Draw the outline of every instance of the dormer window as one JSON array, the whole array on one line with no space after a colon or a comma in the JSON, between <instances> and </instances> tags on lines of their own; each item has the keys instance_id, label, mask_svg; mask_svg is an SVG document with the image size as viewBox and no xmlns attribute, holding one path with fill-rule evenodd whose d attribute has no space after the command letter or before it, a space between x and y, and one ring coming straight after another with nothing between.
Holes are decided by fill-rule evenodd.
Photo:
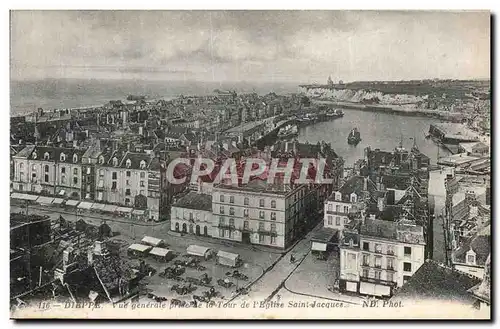
<instances>
[{"instance_id":1,"label":"dormer window","mask_svg":"<svg viewBox=\"0 0 500 329\"><path fill-rule=\"evenodd\" d=\"M73 161L74 163L78 162L78 158L77 154L74 154L73 157Z\"/></svg>"},{"instance_id":2,"label":"dormer window","mask_svg":"<svg viewBox=\"0 0 500 329\"><path fill-rule=\"evenodd\" d=\"M140 163L140 167L141 169L145 169L146 165L146 163L143 159Z\"/></svg>"},{"instance_id":3,"label":"dormer window","mask_svg":"<svg viewBox=\"0 0 500 329\"><path fill-rule=\"evenodd\" d=\"M37 153L35 152L33 152L32 157L34 159L38 158L37 157Z\"/></svg>"},{"instance_id":4,"label":"dormer window","mask_svg":"<svg viewBox=\"0 0 500 329\"><path fill-rule=\"evenodd\" d=\"M60 161L63 162L66 160L66 155L63 153L61 153L60 156Z\"/></svg>"},{"instance_id":5,"label":"dormer window","mask_svg":"<svg viewBox=\"0 0 500 329\"><path fill-rule=\"evenodd\" d=\"M352 195L351 193L351 203L355 203L357 200L357 195L353 193Z\"/></svg>"},{"instance_id":6,"label":"dormer window","mask_svg":"<svg viewBox=\"0 0 500 329\"><path fill-rule=\"evenodd\" d=\"M104 164L104 156L101 155L99 158L99 164Z\"/></svg>"},{"instance_id":7,"label":"dormer window","mask_svg":"<svg viewBox=\"0 0 500 329\"><path fill-rule=\"evenodd\" d=\"M113 166L117 166L118 164L118 159L115 157L114 156L112 160Z\"/></svg>"},{"instance_id":8,"label":"dormer window","mask_svg":"<svg viewBox=\"0 0 500 329\"><path fill-rule=\"evenodd\" d=\"M471 248L466 254L466 264L469 265L476 265L476 254Z\"/></svg>"},{"instance_id":9,"label":"dormer window","mask_svg":"<svg viewBox=\"0 0 500 329\"><path fill-rule=\"evenodd\" d=\"M131 167L131 161L132 160L128 159L126 161L126 167L129 168Z\"/></svg>"},{"instance_id":10,"label":"dormer window","mask_svg":"<svg viewBox=\"0 0 500 329\"><path fill-rule=\"evenodd\" d=\"M340 192L336 192L335 195L335 200L337 201L341 201L342 197L342 194Z\"/></svg>"},{"instance_id":11,"label":"dormer window","mask_svg":"<svg viewBox=\"0 0 500 329\"><path fill-rule=\"evenodd\" d=\"M44 155L44 160L49 160L50 156L48 152L45 152Z\"/></svg>"}]
</instances>

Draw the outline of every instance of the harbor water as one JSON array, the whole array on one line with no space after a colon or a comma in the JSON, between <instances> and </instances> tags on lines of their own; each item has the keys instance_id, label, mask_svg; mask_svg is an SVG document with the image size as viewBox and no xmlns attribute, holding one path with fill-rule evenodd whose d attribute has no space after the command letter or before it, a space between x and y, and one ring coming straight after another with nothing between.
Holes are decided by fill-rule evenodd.
<instances>
[{"instance_id":1,"label":"harbor water","mask_svg":"<svg viewBox=\"0 0 500 329\"><path fill-rule=\"evenodd\" d=\"M377 148L388 151L393 150L402 141L405 148L411 148L415 140L420 151L430 157L432 163L436 165L438 154L440 157L450 155L449 151L440 147L430 139L425 138L429 130L430 124L441 122L439 119L416 116L412 116L363 111L352 109L343 109L344 117L331 121L322 122L300 128L298 140L302 142L316 143L323 140L331 144L336 153L344 158L346 167L351 167L356 160L363 158L365 147ZM356 146L347 144L347 138L351 130L356 127L360 132L362 140Z\"/></svg>"}]
</instances>

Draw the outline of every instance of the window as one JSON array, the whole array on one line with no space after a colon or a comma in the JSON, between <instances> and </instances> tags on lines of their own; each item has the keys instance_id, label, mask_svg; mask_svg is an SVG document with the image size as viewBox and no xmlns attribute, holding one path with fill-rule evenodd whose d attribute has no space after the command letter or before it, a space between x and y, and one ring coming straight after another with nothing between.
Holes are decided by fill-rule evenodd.
<instances>
[{"instance_id":1,"label":"window","mask_svg":"<svg viewBox=\"0 0 500 329\"><path fill-rule=\"evenodd\" d=\"M394 252L393 245L388 245L387 248L387 254L392 255L394 255Z\"/></svg>"},{"instance_id":2,"label":"window","mask_svg":"<svg viewBox=\"0 0 500 329\"><path fill-rule=\"evenodd\" d=\"M49 166L47 165L45 165L44 170L46 173L49 172Z\"/></svg>"},{"instance_id":3,"label":"window","mask_svg":"<svg viewBox=\"0 0 500 329\"><path fill-rule=\"evenodd\" d=\"M336 205L336 212L340 212L340 205Z\"/></svg>"},{"instance_id":4,"label":"window","mask_svg":"<svg viewBox=\"0 0 500 329\"><path fill-rule=\"evenodd\" d=\"M36 166L34 163L32 166L32 171L36 171Z\"/></svg>"},{"instance_id":5,"label":"window","mask_svg":"<svg viewBox=\"0 0 500 329\"><path fill-rule=\"evenodd\" d=\"M113 166L117 166L118 164L118 159L115 157L113 157L112 162Z\"/></svg>"},{"instance_id":6,"label":"window","mask_svg":"<svg viewBox=\"0 0 500 329\"><path fill-rule=\"evenodd\" d=\"M130 189L126 189L126 193L124 193L128 196L132 195L131 194L131 190Z\"/></svg>"},{"instance_id":7,"label":"window","mask_svg":"<svg viewBox=\"0 0 500 329\"><path fill-rule=\"evenodd\" d=\"M140 181L140 187L145 187L145 182L144 181Z\"/></svg>"},{"instance_id":8,"label":"window","mask_svg":"<svg viewBox=\"0 0 500 329\"><path fill-rule=\"evenodd\" d=\"M335 196L335 200L340 201L341 201L341 193L337 192Z\"/></svg>"},{"instance_id":9,"label":"window","mask_svg":"<svg viewBox=\"0 0 500 329\"><path fill-rule=\"evenodd\" d=\"M328 211L332 211L333 209L331 208L333 208L332 204L328 204Z\"/></svg>"},{"instance_id":10,"label":"window","mask_svg":"<svg viewBox=\"0 0 500 329\"><path fill-rule=\"evenodd\" d=\"M145 178L145 172L140 172L140 177L141 179Z\"/></svg>"},{"instance_id":11,"label":"window","mask_svg":"<svg viewBox=\"0 0 500 329\"><path fill-rule=\"evenodd\" d=\"M356 195L352 194L354 195L351 195L351 203L355 203L356 201Z\"/></svg>"},{"instance_id":12,"label":"window","mask_svg":"<svg viewBox=\"0 0 500 329\"><path fill-rule=\"evenodd\" d=\"M131 176L131 172L130 171L126 171L126 176L129 177Z\"/></svg>"},{"instance_id":13,"label":"window","mask_svg":"<svg viewBox=\"0 0 500 329\"><path fill-rule=\"evenodd\" d=\"M112 187L111 188L112 190L116 190L117 188L117 182L112 182Z\"/></svg>"},{"instance_id":14,"label":"window","mask_svg":"<svg viewBox=\"0 0 500 329\"><path fill-rule=\"evenodd\" d=\"M365 254L363 256L363 265L367 265L368 267L369 263L369 255Z\"/></svg>"},{"instance_id":15,"label":"window","mask_svg":"<svg viewBox=\"0 0 500 329\"><path fill-rule=\"evenodd\" d=\"M381 278L381 271L375 271L375 279L380 280Z\"/></svg>"},{"instance_id":16,"label":"window","mask_svg":"<svg viewBox=\"0 0 500 329\"><path fill-rule=\"evenodd\" d=\"M224 225L225 223L225 218L223 217L219 217L219 223L220 225Z\"/></svg>"},{"instance_id":17,"label":"window","mask_svg":"<svg viewBox=\"0 0 500 329\"><path fill-rule=\"evenodd\" d=\"M102 192L98 192L98 194L97 198L99 201L103 199L103 193Z\"/></svg>"},{"instance_id":18,"label":"window","mask_svg":"<svg viewBox=\"0 0 500 329\"><path fill-rule=\"evenodd\" d=\"M234 225L234 220L235 219L231 218L229 220L229 225L232 227L234 227L235 223Z\"/></svg>"},{"instance_id":19,"label":"window","mask_svg":"<svg viewBox=\"0 0 500 329\"><path fill-rule=\"evenodd\" d=\"M66 155L63 153L61 153L60 156L60 161L63 162L66 160Z\"/></svg>"},{"instance_id":20,"label":"window","mask_svg":"<svg viewBox=\"0 0 500 329\"><path fill-rule=\"evenodd\" d=\"M249 222L248 221L244 221L244 229L249 229Z\"/></svg>"},{"instance_id":21,"label":"window","mask_svg":"<svg viewBox=\"0 0 500 329\"><path fill-rule=\"evenodd\" d=\"M223 214L224 214L224 206L220 206L220 213Z\"/></svg>"},{"instance_id":22,"label":"window","mask_svg":"<svg viewBox=\"0 0 500 329\"><path fill-rule=\"evenodd\" d=\"M22 163L20 163L19 168L21 170L25 169L24 168L24 164Z\"/></svg>"},{"instance_id":23,"label":"window","mask_svg":"<svg viewBox=\"0 0 500 329\"><path fill-rule=\"evenodd\" d=\"M220 202L224 202L224 195L220 195Z\"/></svg>"},{"instance_id":24,"label":"window","mask_svg":"<svg viewBox=\"0 0 500 329\"><path fill-rule=\"evenodd\" d=\"M274 244L272 245L276 244L276 236L271 236L271 244Z\"/></svg>"},{"instance_id":25,"label":"window","mask_svg":"<svg viewBox=\"0 0 500 329\"><path fill-rule=\"evenodd\" d=\"M404 255L407 256L411 256L411 247L404 247Z\"/></svg>"},{"instance_id":26,"label":"window","mask_svg":"<svg viewBox=\"0 0 500 329\"><path fill-rule=\"evenodd\" d=\"M194 214L190 212L189 215L189 219L192 220L194 219L193 215Z\"/></svg>"},{"instance_id":27,"label":"window","mask_svg":"<svg viewBox=\"0 0 500 329\"><path fill-rule=\"evenodd\" d=\"M244 217L248 217L249 211L248 209L244 209L243 212Z\"/></svg>"},{"instance_id":28,"label":"window","mask_svg":"<svg viewBox=\"0 0 500 329\"><path fill-rule=\"evenodd\" d=\"M271 208L276 208L276 202L277 201L273 200L271 202Z\"/></svg>"},{"instance_id":29,"label":"window","mask_svg":"<svg viewBox=\"0 0 500 329\"><path fill-rule=\"evenodd\" d=\"M411 272L411 263L405 262L403 264L403 270L406 272Z\"/></svg>"},{"instance_id":30,"label":"window","mask_svg":"<svg viewBox=\"0 0 500 329\"><path fill-rule=\"evenodd\" d=\"M47 174L45 174L44 181L46 183L50 182L49 181L49 175Z\"/></svg>"},{"instance_id":31,"label":"window","mask_svg":"<svg viewBox=\"0 0 500 329\"><path fill-rule=\"evenodd\" d=\"M66 169L67 168L63 167L61 169L61 174L65 174L66 173Z\"/></svg>"},{"instance_id":32,"label":"window","mask_svg":"<svg viewBox=\"0 0 500 329\"><path fill-rule=\"evenodd\" d=\"M104 176L104 171L105 170L101 169L99 171L99 176L102 177Z\"/></svg>"},{"instance_id":33,"label":"window","mask_svg":"<svg viewBox=\"0 0 500 329\"><path fill-rule=\"evenodd\" d=\"M19 184L19 191L23 191L23 185Z\"/></svg>"},{"instance_id":34,"label":"window","mask_svg":"<svg viewBox=\"0 0 500 329\"><path fill-rule=\"evenodd\" d=\"M78 162L78 156L79 155L75 154L73 156L73 161L74 163Z\"/></svg>"},{"instance_id":35,"label":"window","mask_svg":"<svg viewBox=\"0 0 500 329\"><path fill-rule=\"evenodd\" d=\"M411 276L407 275L405 275L404 274L403 279L404 284L408 281L410 280Z\"/></svg>"},{"instance_id":36,"label":"window","mask_svg":"<svg viewBox=\"0 0 500 329\"><path fill-rule=\"evenodd\" d=\"M91 174L91 168L89 167L87 167L87 174Z\"/></svg>"},{"instance_id":37,"label":"window","mask_svg":"<svg viewBox=\"0 0 500 329\"><path fill-rule=\"evenodd\" d=\"M265 205L265 200L264 199L260 199L259 204L260 207L264 207Z\"/></svg>"},{"instance_id":38,"label":"window","mask_svg":"<svg viewBox=\"0 0 500 329\"><path fill-rule=\"evenodd\" d=\"M244 200L244 205L249 205L249 198L245 197Z\"/></svg>"},{"instance_id":39,"label":"window","mask_svg":"<svg viewBox=\"0 0 500 329\"><path fill-rule=\"evenodd\" d=\"M143 159L140 163L140 167L141 169L145 169L146 165L146 163Z\"/></svg>"},{"instance_id":40,"label":"window","mask_svg":"<svg viewBox=\"0 0 500 329\"><path fill-rule=\"evenodd\" d=\"M329 216L327 217L328 221L328 225L332 225L333 223L333 217L331 216Z\"/></svg>"},{"instance_id":41,"label":"window","mask_svg":"<svg viewBox=\"0 0 500 329\"><path fill-rule=\"evenodd\" d=\"M78 168L74 168L73 173L75 174L73 175L78 175Z\"/></svg>"},{"instance_id":42,"label":"window","mask_svg":"<svg viewBox=\"0 0 500 329\"><path fill-rule=\"evenodd\" d=\"M48 152L44 153L44 160L49 160L50 156Z\"/></svg>"},{"instance_id":43,"label":"window","mask_svg":"<svg viewBox=\"0 0 500 329\"><path fill-rule=\"evenodd\" d=\"M475 262L475 256L473 255L468 255L467 258L467 263L471 263L474 264Z\"/></svg>"},{"instance_id":44,"label":"window","mask_svg":"<svg viewBox=\"0 0 500 329\"><path fill-rule=\"evenodd\" d=\"M130 184L130 182L127 178L126 183L126 185L129 186Z\"/></svg>"},{"instance_id":45,"label":"window","mask_svg":"<svg viewBox=\"0 0 500 329\"><path fill-rule=\"evenodd\" d=\"M394 262L393 258L387 258L387 269L393 270L394 268Z\"/></svg>"},{"instance_id":46,"label":"window","mask_svg":"<svg viewBox=\"0 0 500 329\"><path fill-rule=\"evenodd\" d=\"M128 159L126 161L126 168L130 168L131 166L131 161L132 160Z\"/></svg>"},{"instance_id":47,"label":"window","mask_svg":"<svg viewBox=\"0 0 500 329\"><path fill-rule=\"evenodd\" d=\"M375 252L380 253L382 252L382 248L381 244L377 244L376 242L375 247Z\"/></svg>"},{"instance_id":48,"label":"window","mask_svg":"<svg viewBox=\"0 0 500 329\"><path fill-rule=\"evenodd\" d=\"M276 220L276 213L275 212L271 212L271 220Z\"/></svg>"},{"instance_id":49,"label":"window","mask_svg":"<svg viewBox=\"0 0 500 329\"><path fill-rule=\"evenodd\" d=\"M230 203L234 203L234 196L230 196L230 200L229 201Z\"/></svg>"},{"instance_id":50,"label":"window","mask_svg":"<svg viewBox=\"0 0 500 329\"><path fill-rule=\"evenodd\" d=\"M219 237L224 237L224 230L223 229L219 229Z\"/></svg>"},{"instance_id":51,"label":"window","mask_svg":"<svg viewBox=\"0 0 500 329\"><path fill-rule=\"evenodd\" d=\"M375 257L375 267L380 268L382 267L382 257Z\"/></svg>"},{"instance_id":52,"label":"window","mask_svg":"<svg viewBox=\"0 0 500 329\"><path fill-rule=\"evenodd\" d=\"M387 271L386 276L387 274L386 281L392 282L394 281L394 277L393 273L389 272L388 273Z\"/></svg>"},{"instance_id":53,"label":"window","mask_svg":"<svg viewBox=\"0 0 500 329\"><path fill-rule=\"evenodd\" d=\"M229 213L230 215L234 215L235 213L234 208L232 207L229 208Z\"/></svg>"},{"instance_id":54,"label":"window","mask_svg":"<svg viewBox=\"0 0 500 329\"><path fill-rule=\"evenodd\" d=\"M61 184L66 184L66 178L67 177L63 176L61 178Z\"/></svg>"},{"instance_id":55,"label":"window","mask_svg":"<svg viewBox=\"0 0 500 329\"><path fill-rule=\"evenodd\" d=\"M112 179L115 180L117 179L117 172L112 172Z\"/></svg>"},{"instance_id":56,"label":"window","mask_svg":"<svg viewBox=\"0 0 500 329\"><path fill-rule=\"evenodd\" d=\"M362 274L363 272L362 276L365 277L369 277L369 269L363 269Z\"/></svg>"},{"instance_id":57,"label":"window","mask_svg":"<svg viewBox=\"0 0 500 329\"><path fill-rule=\"evenodd\" d=\"M363 250L368 251L369 251L369 242L363 242Z\"/></svg>"},{"instance_id":58,"label":"window","mask_svg":"<svg viewBox=\"0 0 500 329\"><path fill-rule=\"evenodd\" d=\"M265 224L263 222L259 222L259 230L262 231L265 229Z\"/></svg>"},{"instance_id":59,"label":"window","mask_svg":"<svg viewBox=\"0 0 500 329\"><path fill-rule=\"evenodd\" d=\"M259 235L259 243L264 243L264 240L265 236L263 235Z\"/></svg>"},{"instance_id":60,"label":"window","mask_svg":"<svg viewBox=\"0 0 500 329\"><path fill-rule=\"evenodd\" d=\"M344 206L344 213L349 213L349 209L348 206Z\"/></svg>"},{"instance_id":61,"label":"window","mask_svg":"<svg viewBox=\"0 0 500 329\"><path fill-rule=\"evenodd\" d=\"M78 177L73 177L73 184L78 184Z\"/></svg>"},{"instance_id":62,"label":"window","mask_svg":"<svg viewBox=\"0 0 500 329\"><path fill-rule=\"evenodd\" d=\"M340 217L336 217L336 226L339 226L340 224Z\"/></svg>"},{"instance_id":63,"label":"window","mask_svg":"<svg viewBox=\"0 0 500 329\"><path fill-rule=\"evenodd\" d=\"M276 224L272 223L271 226L271 232L276 232Z\"/></svg>"},{"instance_id":64,"label":"window","mask_svg":"<svg viewBox=\"0 0 500 329\"><path fill-rule=\"evenodd\" d=\"M259 211L259 217L260 219L264 219L265 217L265 212L263 211Z\"/></svg>"}]
</instances>

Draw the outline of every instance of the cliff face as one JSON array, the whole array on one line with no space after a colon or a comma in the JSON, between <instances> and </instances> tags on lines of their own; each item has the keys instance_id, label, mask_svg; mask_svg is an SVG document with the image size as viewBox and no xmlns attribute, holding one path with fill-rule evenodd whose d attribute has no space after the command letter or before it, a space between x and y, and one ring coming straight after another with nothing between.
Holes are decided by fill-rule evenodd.
<instances>
[{"instance_id":1,"label":"cliff face","mask_svg":"<svg viewBox=\"0 0 500 329\"><path fill-rule=\"evenodd\" d=\"M321 98L339 101L367 104L394 105L410 105L419 106L425 103L429 99L428 95L419 96L404 94L385 93L378 91L370 91L363 89L337 89L315 88L313 89L303 89L303 92L308 96L314 98Z\"/></svg>"}]
</instances>

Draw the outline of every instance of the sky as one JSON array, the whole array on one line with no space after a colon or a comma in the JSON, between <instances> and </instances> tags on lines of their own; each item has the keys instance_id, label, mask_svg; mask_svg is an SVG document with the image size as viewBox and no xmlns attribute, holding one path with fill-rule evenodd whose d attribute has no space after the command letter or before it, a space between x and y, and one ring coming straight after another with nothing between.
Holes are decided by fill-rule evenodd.
<instances>
[{"instance_id":1,"label":"sky","mask_svg":"<svg viewBox=\"0 0 500 329\"><path fill-rule=\"evenodd\" d=\"M32 80L48 78L184 80L211 81L250 81L324 83L330 74L334 81L385 80L402 80L432 78L473 79L490 77L490 12L318 11L11 11L11 80Z\"/></svg>"}]
</instances>

